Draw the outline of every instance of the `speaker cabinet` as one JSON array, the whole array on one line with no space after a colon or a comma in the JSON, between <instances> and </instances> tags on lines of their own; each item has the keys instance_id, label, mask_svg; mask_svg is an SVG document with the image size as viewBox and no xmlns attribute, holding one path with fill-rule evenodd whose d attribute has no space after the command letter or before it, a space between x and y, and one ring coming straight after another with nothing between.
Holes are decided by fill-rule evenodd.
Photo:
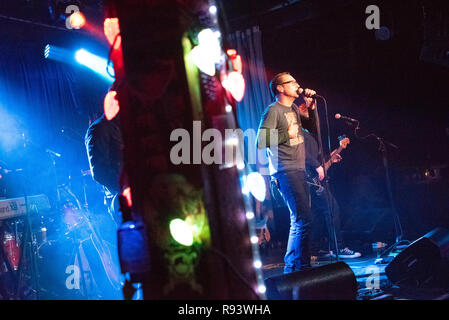
<instances>
[{"instance_id":1,"label":"speaker cabinet","mask_svg":"<svg viewBox=\"0 0 449 320\"><path fill-rule=\"evenodd\" d=\"M404 250L396 256L394 260L385 268L385 272L390 281L401 287L420 288L449 288L449 265L448 261L449 245L449 233L447 229L437 228L428 233L411 244Z\"/></svg>"},{"instance_id":2,"label":"speaker cabinet","mask_svg":"<svg viewBox=\"0 0 449 320\"><path fill-rule=\"evenodd\" d=\"M351 268L345 262L338 262L318 267L305 271L300 271L270 278L265 281L267 291L267 298L271 300L352 300L356 298L357 294L357 283L356 278Z\"/></svg>"}]
</instances>

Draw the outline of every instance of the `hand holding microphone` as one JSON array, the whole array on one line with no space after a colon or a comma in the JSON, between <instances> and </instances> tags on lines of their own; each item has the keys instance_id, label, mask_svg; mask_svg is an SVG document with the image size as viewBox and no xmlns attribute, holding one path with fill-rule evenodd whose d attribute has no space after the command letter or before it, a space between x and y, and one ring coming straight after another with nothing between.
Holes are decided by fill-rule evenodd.
<instances>
[{"instance_id":1,"label":"hand holding microphone","mask_svg":"<svg viewBox=\"0 0 449 320\"><path fill-rule=\"evenodd\" d=\"M316 91L307 88L303 89L304 88L299 87L297 91L298 95L303 95L304 97L311 98L316 98L318 96Z\"/></svg>"},{"instance_id":2,"label":"hand holding microphone","mask_svg":"<svg viewBox=\"0 0 449 320\"><path fill-rule=\"evenodd\" d=\"M314 103L314 99L318 96L317 95L316 91L306 88L304 89L299 87L297 91L298 95L302 95L304 100L306 103L307 108L311 108L313 109L315 105Z\"/></svg>"}]
</instances>

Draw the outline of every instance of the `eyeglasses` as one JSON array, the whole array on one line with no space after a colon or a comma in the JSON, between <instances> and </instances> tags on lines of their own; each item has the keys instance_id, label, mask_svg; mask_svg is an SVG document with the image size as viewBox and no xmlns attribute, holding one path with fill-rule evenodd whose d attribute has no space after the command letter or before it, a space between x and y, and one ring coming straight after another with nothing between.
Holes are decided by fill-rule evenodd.
<instances>
[{"instance_id":1,"label":"eyeglasses","mask_svg":"<svg viewBox=\"0 0 449 320\"><path fill-rule=\"evenodd\" d=\"M282 85L290 83L298 84L296 80L289 80L291 81L282 82L284 83L280 83L277 85Z\"/></svg>"}]
</instances>

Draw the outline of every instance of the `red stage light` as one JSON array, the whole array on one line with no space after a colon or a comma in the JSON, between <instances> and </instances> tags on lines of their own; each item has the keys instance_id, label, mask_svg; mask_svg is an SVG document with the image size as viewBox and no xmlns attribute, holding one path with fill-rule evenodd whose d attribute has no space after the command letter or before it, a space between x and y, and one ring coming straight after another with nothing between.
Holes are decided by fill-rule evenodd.
<instances>
[{"instance_id":1,"label":"red stage light","mask_svg":"<svg viewBox=\"0 0 449 320\"><path fill-rule=\"evenodd\" d=\"M119 36L120 32L119 22L118 18L106 18L104 22L104 33L108 41L111 46L114 44L114 49L119 49L121 44L121 36ZM115 40L115 45L114 43Z\"/></svg>"},{"instance_id":2,"label":"red stage light","mask_svg":"<svg viewBox=\"0 0 449 320\"><path fill-rule=\"evenodd\" d=\"M240 102L243 98L245 90L245 82L244 78L242 74L242 63L241 56L237 54L237 50L233 49L228 49L226 52L232 63L232 69L234 70L227 75L223 76L221 81L222 85L232 96L236 101Z\"/></svg>"},{"instance_id":3,"label":"red stage light","mask_svg":"<svg viewBox=\"0 0 449 320\"><path fill-rule=\"evenodd\" d=\"M238 52L234 49L229 49L227 50L227 54L232 60L234 57L237 53Z\"/></svg>"},{"instance_id":4,"label":"red stage light","mask_svg":"<svg viewBox=\"0 0 449 320\"><path fill-rule=\"evenodd\" d=\"M109 91L106 95L104 101L104 110L105 116L107 120L112 120L118 113L120 109L119 104L119 103L115 98L115 97L117 93L116 91Z\"/></svg>"},{"instance_id":5,"label":"red stage light","mask_svg":"<svg viewBox=\"0 0 449 320\"><path fill-rule=\"evenodd\" d=\"M69 19L70 25L75 29L79 29L85 26L86 22L85 16L80 12L78 11L72 14Z\"/></svg>"},{"instance_id":6,"label":"red stage light","mask_svg":"<svg viewBox=\"0 0 449 320\"><path fill-rule=\"evenodd\" d=\"M123 189L122 195L126 198L128 207L130 207L131 209L132 205L131 189L132 188L128 187L124 190Z\"/></svg>"},{"instance_id":7,"label":"red stage light","mask_svg":"<svg viewBox=\"0 0 449 320\"><path fill-rule=\"evenodd\" d=\"M232 59L232 63L234 71L239 72L237 73L242 73L242 63L241 56L239 55L235 55L235 58Z\"/></svg>"}]
</instances>

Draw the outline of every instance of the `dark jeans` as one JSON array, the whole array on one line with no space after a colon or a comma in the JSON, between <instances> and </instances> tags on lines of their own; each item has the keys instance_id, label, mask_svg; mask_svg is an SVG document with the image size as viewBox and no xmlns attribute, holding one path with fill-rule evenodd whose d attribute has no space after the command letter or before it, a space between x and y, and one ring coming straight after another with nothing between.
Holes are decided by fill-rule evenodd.
<instances>
[{"instance_id":1,"label":"dark jeans","mask_svg":"<svg viewBox=\"0 0 449 320\"><path fill-rule=\"evenodd\" d=\"M335 249L333 230L330 220L331 216L329 210L332 210L332 220L337 240L337 244L340 249L344 248L344 243L341 234L341 226L339 214L339 205L329 189L325 190L319 194L316 193L314 188L312 187L310 192L311 196L311 206L314 218L311 229L312 229L312 252L317 253L320 249L329 248L329 238L330 240L330 249ZM328 204L327 199L329 199L329 207Z\"/></svg>"},{"instance_id":2,"label":"dark jeans","mask_svg":"<svg viewBox=\"0 0 449 320\"><path fill-rule=\"evenodd\" d=\"M288 273L301 270L310 267L310 248L309 231L312 220L309 198L309 189L306 180L304 171L296 170L292 171L287 171L275 174L274 176L277 180L281 192L290 212L290 227L286 253L284 259L285 262L284 273Z\"/></svg>"}]
</instances>

